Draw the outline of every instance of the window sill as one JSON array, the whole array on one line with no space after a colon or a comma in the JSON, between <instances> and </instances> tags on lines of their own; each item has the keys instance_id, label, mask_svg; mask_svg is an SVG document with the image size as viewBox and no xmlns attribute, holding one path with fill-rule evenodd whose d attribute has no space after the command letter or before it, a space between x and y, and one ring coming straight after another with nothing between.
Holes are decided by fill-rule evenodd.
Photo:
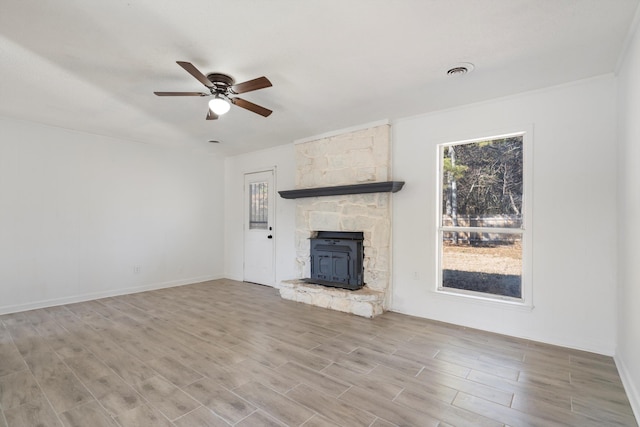
<instances>
[{"instance_id":1,"label":"window sill","mask_svg":"<svg viewBox=\"0 0 640 427\"><path fill-rule=\"evenodd\" d=\"M530 301L485 296L451 290L440 289L430 291L439 298L449 301L454 301L478 306L479 305L490 307L513 310L530 312L536 307L531 303L531 298L527 298Z\"/></svg>"}]
</instances>

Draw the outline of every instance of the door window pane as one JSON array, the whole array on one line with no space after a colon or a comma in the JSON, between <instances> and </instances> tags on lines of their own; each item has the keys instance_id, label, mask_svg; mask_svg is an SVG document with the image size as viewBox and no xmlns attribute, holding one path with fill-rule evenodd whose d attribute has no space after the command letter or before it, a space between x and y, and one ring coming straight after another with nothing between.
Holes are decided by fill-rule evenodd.
<instances>
[{"instance_id":1,"label":"door window pane","mask_svg":"<svg viewBox=\"0 0 640 427\"><path fill-rule=\"evenodd\" d=\"M268 184L267 180L262 182L249 183L249 195L250 199L249 212L249 229L267 229L268 223Z\"/></svg>"}]
</instances>

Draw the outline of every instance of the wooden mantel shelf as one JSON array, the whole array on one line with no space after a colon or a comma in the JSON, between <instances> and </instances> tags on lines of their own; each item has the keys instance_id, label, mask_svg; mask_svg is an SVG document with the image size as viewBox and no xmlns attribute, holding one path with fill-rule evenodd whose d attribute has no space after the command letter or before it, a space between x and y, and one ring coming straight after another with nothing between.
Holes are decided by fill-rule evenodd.
<instances>
[{"instance_id":1,"label":"wooden mantel shelf","mask_svg":"<svg viewBox=\"0 0 640 427\"><path fill-rule=\"evenodd\" d=\"M338 186L300 189L295 190L279 191L280 197L287 199L293 199L311 197L357 194L389 192L394 193L401 190L405 181L387 181L385 182L379 182Z\"/></svg>"}]
</instances>

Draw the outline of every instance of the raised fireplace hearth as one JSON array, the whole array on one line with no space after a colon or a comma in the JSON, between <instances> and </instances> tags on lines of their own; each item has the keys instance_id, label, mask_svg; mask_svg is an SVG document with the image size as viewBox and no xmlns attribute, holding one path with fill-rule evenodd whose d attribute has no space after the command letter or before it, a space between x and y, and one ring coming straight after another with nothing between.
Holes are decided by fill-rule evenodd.
<instances>
[{"instance_id":1,"label":"raised fireplace hearth","mask_svg":"<svg viewBox=\"0 0 640 427\"><path fill-rule=\"evenodd\" d=\"M364 255L363 250L364 232L318 231L315 236L310 239L311 278L304 280L309 283L354 290L364 287L364 276L363 265Z\"/></svg>"}]
</instances>

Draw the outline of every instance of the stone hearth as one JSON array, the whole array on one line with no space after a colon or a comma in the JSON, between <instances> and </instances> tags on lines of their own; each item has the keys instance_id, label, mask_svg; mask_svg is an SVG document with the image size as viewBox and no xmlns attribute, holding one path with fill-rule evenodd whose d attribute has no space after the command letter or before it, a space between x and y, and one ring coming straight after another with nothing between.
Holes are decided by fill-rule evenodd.
<instances>
[{"instance_id":1,"label":"stone hearth","mask_svg":"<svg viewBox=\"0 0 640 427\"><path fill-rule=\"evenodd\" d=\"M296 229L295 238L298 278L280 283L280 293L283 298L369 317L381 314L388 305L390 283L391 259L390 247L391 237L391 193L369 193L313 197L296 199ZM336 136L296 144L296 189L325 187L391 181L391 173L389 126L385 124ZM300 279L310 277L310 239L318 231L356 231L364 233L364 277L365 287L356 291L351 291L304 283Z\"/></svg>"},{"instance_id":2,"label":"stone hearth","mask_svg":"<svg viewBox=\"0 0 640 427\"><path fill-rule=\"evenodd\" d=\"M384 292L365 288L354 291L311 284L298 279L296 280L290 280L281 282L280 287L280 294L282 298L295 301L335 310L354 314L365 317L373 317L383 313L384 309Z\"/></svg>"}]
</instances>

